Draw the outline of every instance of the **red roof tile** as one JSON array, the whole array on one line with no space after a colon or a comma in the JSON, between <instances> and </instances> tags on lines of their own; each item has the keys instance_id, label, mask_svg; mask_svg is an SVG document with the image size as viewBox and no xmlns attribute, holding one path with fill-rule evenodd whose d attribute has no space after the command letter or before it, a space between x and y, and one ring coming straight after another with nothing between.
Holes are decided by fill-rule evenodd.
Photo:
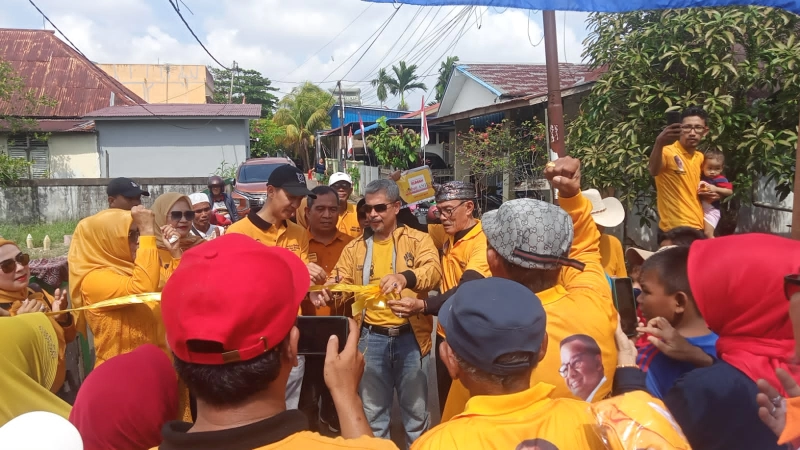
<instances>
[{"instance_id":1,"label":"red roof tile","mask_svg":"<svg viewBox=\"0 0 800 450\"><path fill-rule=\"evenodd\" d=\"M458 69L479 79L498 91L502 96L509 97L536 96L547 94L546 64L464 64L458 66ZM605 70L604 68L592 69L589 65L560 63L559 67L562 90L588 82L596 81Z\"/></svg>"},{"instance_id":2,"label":"red roof tile","mask_svg":"<svg viewBox=\"0 0 800 450\"><path fill-rule=\"evenodd\" d=\"M143 118L156 116L161 117L213 117L217 116L226 117L238 117L259 118L261 113L261 104L148 104L147 105L121 106L108 107L87 113L85 117L92 118Z\"/></svg>"},{"instance_id":3,"label":"red roof tile","mask_svg":"<svg viewBox=\"0 0 800 450\"><path fill-rule=\"evenodd\" d=\"M146 102L103 71L64 42L55 36L54 31L44 30L0 29L0 60L8 62L23 80L27 88L33 90L38 96L45 96L57 102L54 107L42 107L33 113L26 111L16 111L12 108L15 102L0 102L0 112L38 118L81 118L87 113L110 105L112 96L116 105L131 105Z\"/></svg>"}]
</instances>

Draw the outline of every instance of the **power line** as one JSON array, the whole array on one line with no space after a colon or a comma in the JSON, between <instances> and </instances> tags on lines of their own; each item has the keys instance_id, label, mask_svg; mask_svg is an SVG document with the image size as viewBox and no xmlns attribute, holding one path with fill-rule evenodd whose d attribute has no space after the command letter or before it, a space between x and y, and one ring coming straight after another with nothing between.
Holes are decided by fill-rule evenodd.
<instances>
[{"instance_id":1,"label":"power line","mask_svg":"<svg viewBox=\"0 0 800 450\"><path fill-rule=\"evenodd\" d=\"M369 78L372 73L380 68L381 65L386 59L394 50L394 49L402 39L406 33L422 11L423 7L421 5L415 14L412 18L409 23L400 35L394 42L387 52L385 53L383 58L372 68L366 72L365 76ZM422 22L419 22L418 29ZM427 11L430 13L430 10Z\"/></svg>"},{"instance_id":2,"label":"power line","mask_svg":"<svg viewBox=\"0 0 800 450\"><path fill-rule=\"evenodd\" d=\"M38 11L51 26L53 26L56 31L58 31L65 40L82 56L87 59L88 59L79 49L45 14L33 1L34 0L29 0L30 4Z\"/></svg>"},{"instance_id":3,"label":"power line","mask_svg":"<svg viewBox=\"0 0 800 450\"><path fill-rule=\"evenodd\" d=\"M172 7L195 39L207 54L221 67L226 70L231 70L217 60L205 46L198 36L197 36L183 16L178 7L174 4L172 0L167 0Z\"/></svg>"},{"instance_id":4,"label":"power line","mask_svg":"<svg viewBox=\"0 0 800 450\"><path fill-rule=\"evenodd\" d=\"M287 77L293 73L298 69L309 62L314 57L336 40L340 36L362 16L376 3L369 3L369 5L357 16L346 26L334 37L302 63L294 68L294 69L282 77Z\"/></svg>"}]
</instances>

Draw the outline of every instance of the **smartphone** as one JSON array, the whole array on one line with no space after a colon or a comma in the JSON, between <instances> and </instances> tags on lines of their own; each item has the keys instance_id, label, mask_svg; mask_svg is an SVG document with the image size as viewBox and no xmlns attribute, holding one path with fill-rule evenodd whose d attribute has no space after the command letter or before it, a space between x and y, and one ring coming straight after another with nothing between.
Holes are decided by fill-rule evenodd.
<instances>
[{"instance_id":1,"label":"smartphone","mask_svg":"<svg viewBox=\"0 0 800 450\"><path fill-rule=\"evenodd\" d=\"M637 304L634 296L634 292L631 278L613 278L614 287L613 292L615 304L620 316L622 331L629 337L633 337L637 335L636 329L638 325Z\"/></svg>"},{"instance_id":2,"label":"smartphone","mask_svg":"<svg viewBox=\"0 0 800 450\"><path fill-rule=\"evenodd\" d=\"M327 350L327 346L330 336L335 335L338 337L339 345L339 352L343 351L349 334L349 323L347 317L339 316L298 316L296 324L300 334L298 345L298 355L325 355Z\"/></svg>"},{"instance_id":3,"label":"smartphone","mask_svg":"<svg viewBox=\"0 0 800 450\"><path fill-rule=\"evenodd\" d=\"M681 112L679 111L667 111L665 115L666 116L667 124L668 125L678 124L682 123Z\"/></svg>"}]
</instances>

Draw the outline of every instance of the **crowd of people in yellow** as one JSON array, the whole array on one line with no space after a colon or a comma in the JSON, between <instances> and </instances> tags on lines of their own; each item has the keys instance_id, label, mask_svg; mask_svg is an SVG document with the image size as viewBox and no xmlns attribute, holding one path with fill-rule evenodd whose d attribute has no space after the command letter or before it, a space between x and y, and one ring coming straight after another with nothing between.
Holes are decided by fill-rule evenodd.
<instances>
[{"instance_id":1,"label":"crowd of people in yellow","mask_svg":"<svg viewBox=\"0 0 800 450\"><path fill-rule=\"evenodd\" d=\"M139 201L147 192L130 179L109 184L109 209L83 219L75 230L69 253L69 289L49 293L30 283L29 257L13 242L0 239L0 438L2 448L79 449L161 449L398 448L390 432L391 410L397 398L407 449L776 449L800 446L800 388L797 384L800 322L800 243L775 236L752 234L710 239L711 206L728 192L717 166L703 190L704 156L696 148L707 130L705 114L689 107L681 123L667 127L653 148L650 165L658 193L659 238L665 245L655 253L638 250L625 258L620 241L604 232L625 220L620 201L581 187L580 162L567 156L548 163L543 174L558 193L558 204L517 198L479 216L474 185L456 180L436 187L436 223L421 224L406 213L397 183L390 179L371 181L359 206L349 203L354 188L347 173L332 174L329 185L308 189L305 174L288 163L270 173L264 207L216 230L214 204L226 205L224 194L162 194L148 210ZM298 356L298 316L349 316L346 343L330 337L325 356ZM95 351L94 366L71 406L56 395L65 378L65 347L78 333L91 338ZM613 293L613 279L630 275L637 290L642 322L633 338L622 331ZM353 296L329 290L332 285L375 286L381 297L353 311ZM441 423L432 423L428 393L430 366L435 364ZM106 306L107 300L160 292L160 301L137 300Z\"/></svg>"}]
</instances>

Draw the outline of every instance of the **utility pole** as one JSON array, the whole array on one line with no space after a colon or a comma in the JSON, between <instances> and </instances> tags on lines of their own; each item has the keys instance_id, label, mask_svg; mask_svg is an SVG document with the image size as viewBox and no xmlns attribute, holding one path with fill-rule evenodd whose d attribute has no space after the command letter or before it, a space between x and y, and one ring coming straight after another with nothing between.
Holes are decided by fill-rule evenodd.
<instances>
[{"instance_id":1,"label":"utility pole","mask_svg":"<svg viewBox=\"0 0 800 450\"><path fill-rule=\"evenodd\" d=\"M165 64L166 76L166 98L165 103L169 103L169 99L170 99L169 95L169 91L170 71L170 66L169 64Z\"/></svg>"},{"instance_id":2,"label":"utility pole","mask_svg":"<svg viewBox=\"0 0 800 450\"><path fill-rule=\"evenodd\" d=\"M341 80L336 83L339 89L340 113L341 136L340 139L340 153L338 158L336 158L340 160L340 171L344 172L344 158L342 150L346 144L346 140L344 130L345 110L343 96L343 92Z\"/></svg>"},{"instance_id":3,"label":"utility pole","mask_svg":"<svg viewBox=\"0 0 800 450\"><path fill-rule=\"evenodd\" d=\"M233 61L233 63L230 72L231 79L230 86L228 101L229 104L233 103L232 102L232 94L234 79L236 68L236 61Z\"/></svg>"},{"instance_id":4,"label":"utility pole","mask_svg":"<svg viewBox=\"0 0 800 450\"><path fill-rule=\"evenodd\" d=\"M564 142L564 123L558 59L558 50L555 11L543 11L544 44L545 48L548 95L548 117L549 125L548 132L551 149L561 157L565 156L566 152Z\"/></svg>"}]
</instances>

